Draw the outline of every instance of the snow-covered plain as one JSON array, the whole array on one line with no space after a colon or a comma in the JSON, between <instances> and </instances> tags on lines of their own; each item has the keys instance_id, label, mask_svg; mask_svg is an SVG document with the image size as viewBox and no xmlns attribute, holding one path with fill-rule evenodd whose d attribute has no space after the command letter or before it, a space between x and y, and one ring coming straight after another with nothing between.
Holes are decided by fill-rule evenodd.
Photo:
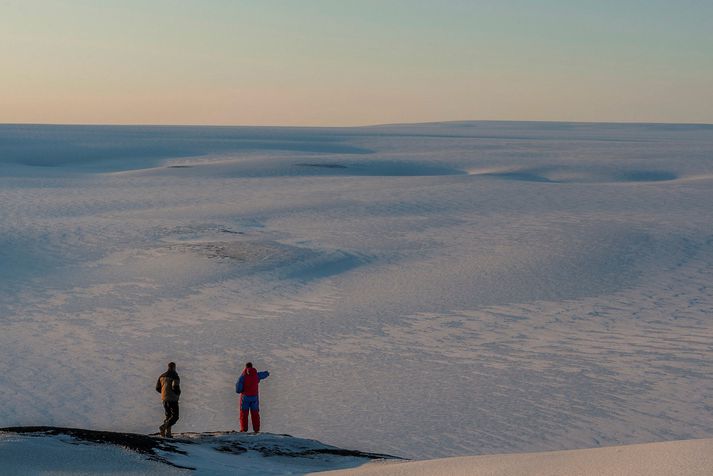
<instances>
[{"instance_id":1,"label":"snow-covered plain","mask_svg":"<svg viewBox=\"0 0 713 476\"><path fill-rule=\"evenodd\" d=\"M247 359L272 373L260 388L264 430L318 439L337 446L417 458L565 449L713 436L713 126L687 125L466 122L336 129L294 128L0 126L0 426L51 425L155 433L163 415L153 384L170 359L177 362L184 392L177 431L208 431L235 428L234 380Z\"/></svg>"}]
</instances>

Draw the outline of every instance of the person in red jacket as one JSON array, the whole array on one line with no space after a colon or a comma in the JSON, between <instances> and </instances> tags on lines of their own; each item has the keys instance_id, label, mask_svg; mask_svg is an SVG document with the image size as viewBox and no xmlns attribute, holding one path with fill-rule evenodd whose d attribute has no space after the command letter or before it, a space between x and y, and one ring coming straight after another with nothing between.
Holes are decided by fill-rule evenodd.
<instances>
[{"instance_id":1,"label":"person in red jacket","mask_svg":"<svg viewBox=\"0 0 713 476\"><path fill-rule=\"evenodd\" d=\"M269 371L258 372L253 366L251 362L247 362L241 375L236 383L236 393L240 394L240 408L239 412L240 428L240 432L248 432L248 413L250 413L253 429L256 434L260 431L259 400L259 389L258 391L259 382L269 376Z\"/></svg>"}]
</instances>

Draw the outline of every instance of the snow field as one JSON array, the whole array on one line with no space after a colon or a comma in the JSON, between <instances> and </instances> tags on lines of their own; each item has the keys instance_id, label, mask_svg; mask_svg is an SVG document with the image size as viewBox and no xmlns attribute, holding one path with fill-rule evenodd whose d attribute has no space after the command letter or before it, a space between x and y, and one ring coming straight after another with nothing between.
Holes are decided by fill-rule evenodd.
<instances>
[{"instance_id":1,"label":"snow field","mask_svg":"<svg viewBox=\"0 0 713 476\"><path fill-rule=\"evenodd\" d=\"M315 438L335 445L416 458L564 449L710 436L713 420L710 411L713 296L710 281L713 264L711 161L713 128L699 126L488 123L459 123L346 129L74 127L0 126L0 343L6 356L0 368L0 426L42 424L155 433L163 415L153 385L169 360L177 361L184 388L178 431L206 431L230 426L237 414L233 384L247 359L272 372L260 391L265 430Z\"/></svg>"}]
</instances>

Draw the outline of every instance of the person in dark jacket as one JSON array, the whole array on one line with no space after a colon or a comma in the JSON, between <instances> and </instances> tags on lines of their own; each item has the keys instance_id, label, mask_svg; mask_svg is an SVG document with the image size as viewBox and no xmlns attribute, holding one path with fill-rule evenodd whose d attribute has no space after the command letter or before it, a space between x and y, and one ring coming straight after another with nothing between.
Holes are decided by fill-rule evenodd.
<instances>
[{"instance_id":1,"label":"person in dark jacket","mask_svg":"<svg viewBox=\"0 0 713 476\"><path fill-rule=\"evenodd\" d=\"M172 437L171 427L179 420L179 405L178 403L181 392L180 385L180 378L176 371L176 365L173 361L168 364L168 370L159 377L155 387L157 392L161 393L162 400L165 413L165 419L163 424L159 428L161 437Z\"/></svg>"},{"instance_id":2,"label":"person in dark jacket","mask_svg":"<svg viewBox=\"0 0 713 476\"><path fill-rule=\"evenodd\" d=\"M260 431L259 398L258 386L260 381L268 377L269 371L258 372L253 366L251 362L247 362L241 375L236 383L236 393L240 394L240 408L239 412L240 428L240 432L248 432L248 413L250 413L253 429L256 434Z\"/></svg>"}]
</instances>

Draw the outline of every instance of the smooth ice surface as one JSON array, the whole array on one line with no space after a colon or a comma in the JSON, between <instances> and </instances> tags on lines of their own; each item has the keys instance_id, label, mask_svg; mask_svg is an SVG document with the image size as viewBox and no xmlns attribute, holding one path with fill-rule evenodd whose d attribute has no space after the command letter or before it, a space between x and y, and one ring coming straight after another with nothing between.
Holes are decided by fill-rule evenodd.
<instances>
[{"instance_id":1,"label":"smooth ice surface","mask_svg":"<svg viewBox=\"0 0 713 476\"><path fill-rule=\"evenodd\" d=\"M713 126L653 125L468 122L338 129L262 128L0 126L0 425L57 425L155 433L163 415L153 384L169 360L176 360L184 389L178 432L226 428L237 416L233 382L247 359L272 373L260 388L264 430L318 439L334 445L416 458L559 449L713 436L713 368Z\"/></svg>"}]
</instances>

